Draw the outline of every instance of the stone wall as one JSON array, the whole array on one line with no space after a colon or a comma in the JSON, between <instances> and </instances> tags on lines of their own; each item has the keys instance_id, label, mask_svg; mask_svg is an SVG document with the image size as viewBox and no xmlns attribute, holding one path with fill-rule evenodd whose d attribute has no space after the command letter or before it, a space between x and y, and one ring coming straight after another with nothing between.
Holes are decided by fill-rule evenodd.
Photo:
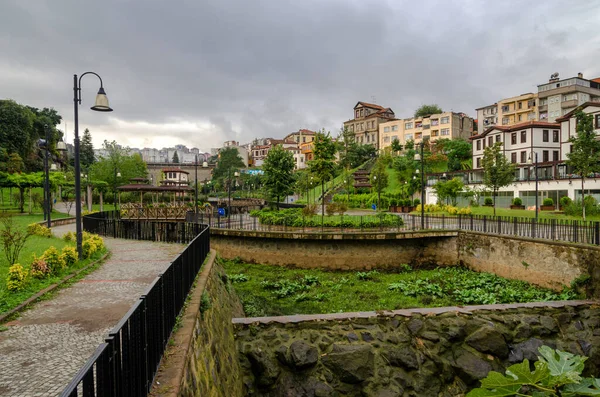
<instances>
[{"instance_id":1,"label":"stone wall","mask_svg":"<svg viewBox=\"0 0 600 397\"><path fill-rule=\"evenodd\" d=\"M600 307L591 302L563 302L513 305L497 305L474 307L401 310L383 313L353 313L263 318L246 318L234 319L236 335L246 394L257 396L410 396L461 396L474 387L492 370L503 372L506 367L523 359L536 360L537 348L542 344L590 357L586 364L586 372L598 376L600 368Z\"/></svg>"},{"instance_id":2,"label":"stone wall","mask_svg":"<svg viewBox=\"0 0 600 397\"><path fill-rule=\"evenodd\" d=\"M162 361L150 395L171 397L180 396L190 397L197 396L228 396L235 397L242 396L242 378L234 336L232 317L244 316L242 306L222 267L218 262L215 251L212 252L200 275L182 319L181 327L173 334L173 340Z\"/></svg>"},{"instance_id":3,"label":"stone wall","mask_svg":"<svg viewBox=\"0 0 600 397\"><path fill-rule=\"evenodd\" d=\"M458 237L458 259L464 264L473 270L493 273L506 278L522 280L545 287L556 289L560 289L565 285L570 285L572 281L584 275L591 275L593 279L589 286L600 286L600 247L514 237L501 236L474 232L461 232ZM590 296L597 296L597 291L590 291Z\"/></svg>"},{"instance_id":4,"label":"stone wall","mask_svg":"<svg viewBox=\"0 0 600 397\"><path fill-rule=\"evenodd\" d=\"M456 232L435 231L395 233L321 234L282 232L256 232L213 229L211 233L211 245L223 258L230 259L237 257L249 262L277 265L289 265L302 268L321 268L341 270L356 270L376 268L392 268L402 264L409 264L416 267L424 265L455 265L457 261Z\"/></svg>"}]
</instances>

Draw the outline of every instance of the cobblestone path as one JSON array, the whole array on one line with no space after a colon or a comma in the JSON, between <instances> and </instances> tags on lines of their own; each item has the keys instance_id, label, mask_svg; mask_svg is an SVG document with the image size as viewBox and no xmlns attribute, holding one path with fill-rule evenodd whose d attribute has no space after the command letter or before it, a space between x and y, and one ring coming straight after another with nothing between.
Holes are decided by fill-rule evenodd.
<instances>
[{"instance_id":1,"label":"cobblestone path","mask_svg":"<svg viewBox=\"0 0 600 397\"><path fill-rule=\"evenodd\" d=\"M21 397L57 396L87 360L113 327L160 272L164 270L183 248L182 245L105 238L106 245L112 252L111 257L99 268L75 284L57 293L51 300L38 302L33 308L25 312L17 319L6 324L8 329L0 333L0 396ZM74 224L52 228L56 236L75 228Z\"/></svg>"}]
</instances>

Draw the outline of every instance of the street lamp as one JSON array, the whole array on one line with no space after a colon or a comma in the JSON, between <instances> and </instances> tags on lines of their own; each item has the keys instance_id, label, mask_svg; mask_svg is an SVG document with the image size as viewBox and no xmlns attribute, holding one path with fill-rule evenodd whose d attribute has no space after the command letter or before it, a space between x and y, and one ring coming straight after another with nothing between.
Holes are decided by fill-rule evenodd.
<instances>
[{"instance_id":1,"label":"street lamp","mask_svg":"<svg viewBox=\"0 0 600 397\"><path fill-rule=\"evenodd\" d=\"M538 175L538 157L537 152L534 153L535 159L534 169L535 175L535 216L536 222L538 219L538 182L539 184ZM527 163L531 165L532 163L532 157L530 153L529 159L528 157Z\"/></svg>"},{"instance_id":2,"label":"street lamp","mask_svg":"<svg viewBox=\"0 0 600 397\"><path fill-rule=\"evenodd\" d=\"M45 134L45 139L39 139L38 144L41 147L45 148L44 165L45 178L44 183L44 219L47 220L47 227L50 228L51 226L51 212L49 180L49 169L48 165L49 149L50 140L49 139L49 126L44 124Z\"/></svg>"},{"instance_id":3,"label":"street lamp","mask_svg":"<svg viewBox=\"0 0 600 397\"><path fill-rule=\"evenodd\" d=\"M78 125L78 108L81 103L81 79L88 74L92 74L98 77L100 81L100 87L96 96L95 104L91 108L91 110L103 112L110 112L113 110L109 105L108 99L106 95L101 77L94 72L85 72L78 78L77 74L73 75L74 111L74 120L75 128L74 147L75 155L74 164L75 168L74 172L75 176L76 234L77 250L79 258L83 258L82 251L82 221L81 206L80 153L80 143Z\"/></svg>"},{"instance_id":4,"label":"street lamp","mask_svg":"<svg viewBox=\"0 0 600 397\"><path fill-rule=\"evenodd\" d=\"M415 174L421 174L421 229L424 230L425 228L424 210L425 202L425 184L424 161L424 142L419 142L420 150L420 155L418 152L415 156L415 159L421 163L421 170L417 169Z\"/></svg>"}]
</instances>

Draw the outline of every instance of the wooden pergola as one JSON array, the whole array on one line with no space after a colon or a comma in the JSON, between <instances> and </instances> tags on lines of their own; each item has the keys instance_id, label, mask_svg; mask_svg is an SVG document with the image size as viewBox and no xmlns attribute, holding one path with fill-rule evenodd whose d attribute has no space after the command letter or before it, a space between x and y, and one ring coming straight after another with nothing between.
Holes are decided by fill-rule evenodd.
<instances>
[{"instance_id":1,"label":"wooden pergola","mask_svg":"<svg viewBox=\"0 0 600 397\"><path fill-rule=\"evenodd\" d=\"M129 184L116 187L119 192L119 198L118 196L119 205L121 205L121 192L139 192L140 196L140 204L143 204L143 197L144 193L153 193L153 202L156 202L155 197L160 193L174 193L173 198L173 203L175 203L178 195L182 198L182 202L184 202L186 193L193 192L193 188L189 186L187 182L162 181L160 186L156 186L146 183L149 181L144 178L133 178ZM189 200L193 200L193 196L191 196Z\"/></svg>"}]
</instances>

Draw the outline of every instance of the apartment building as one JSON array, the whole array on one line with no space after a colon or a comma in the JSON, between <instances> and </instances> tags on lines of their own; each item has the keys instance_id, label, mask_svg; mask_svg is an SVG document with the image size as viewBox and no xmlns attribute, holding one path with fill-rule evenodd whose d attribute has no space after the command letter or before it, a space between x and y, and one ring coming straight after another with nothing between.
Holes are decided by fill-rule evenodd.
<instances>
[{"instance_id":1,"label":"apartment building","mask_svg":"<svg viewBox=\"0 0 600 397\"><path fill-rule=\"evenodd\" d=\"M413 118L394 120L380 124L380 150L390 146L394 139L398 139L400 143L404 145L406 141L413 140L416 144L424 140L434 141L440 139L455 139L459 138L468 139L473 135L474 120L470 117L463 113L445 112L444 113L431 115L426 117Z\"/></svg>"},{"instance_id":2,"label":"apartment building","mask_svg":"<svg viewBox=\"0 0 600 397\"><path fill-rule=\"evenodd\" d=\"M548 83L538 85L539 111L539 120L553 122L575 109L579 106L587 102L600 102L600 79L594 79L590 80L584 79L582 73L578 73L577 77L560 80L558 72L551 75Z\"/></svg>"},{"instance_id":3,"label":"apartment building","mask_svg":"<svg viewBox=\"0 0 600 397\"><path fill-rule=\"evenodd\" d=\"M518 124L525 122L537 121L538 117L537 94L531 93L527 93L518 96L504 99L497 102L498 110L498 120L497 124L504 126L508 126Z\"/></svg>"},{"instance_id":4,"label":"apartment building","mask_svg":"<svg viewBox=\"0 0 600 397\"><path fill-rule=\"evenodd\" d=\"M252 145L251 154L252 158L249 162L254 166L262 166L266 157L267 157L268 153L273 147L277 145L282 145L283 149L295 148L299 147L295 142L290 140L280 139L267 138L260 143L265 143L260 145Z\"/></svg>"},{"instance_id":5,"label":"apartment building","mask_svg":"<svg viewBox=\"0 0 600 397\"><path fill-rule=\"evenodd\" d=\"M473 148L473 169L481 169L485 148L501 141L504 154L512 163L518 165L528 164L528 160L535 161L535 153L538 158L538 163L556 163L561 161L561 125L557 123L551 123L539 121L530 121L510 126L495 126L489 128L482 133L471 137ZM528 179L529 168L518 168L517 179Z\"/></svg>"},{"instance_id":6,"label":"apartment building","mask_svg":"<svg viewBox=\"0 0 600 397\"><path fill-rule=\"evenodd\" d=\"M285 141L292 141L298 143L296 144L311 142L315 139L316 133L316 132L306 129L300 129L296 132L293 132L289 134L285 137L284 138Z\"/></svg>"},{"instance_id":7,"label":"apartment building","mask_svg":"<svg viewBox=\"0 0 600 397\"><path fill-rule=\"evenodd\" d=\"M561 160L567 160L567 154L571 152L572 145L569 139L576 136L576 121L575 114L578 109L580 109L585 113L593 115L593 124L596 134L600 138L600 102L587 102L563 116L557 119L556 121L561 123Z\"/></svg>"},{"instance_id":8,"label":"apartment building","mask_svg":"<svg viewBox=\"0 0 600 397\"><path fill-rule=\"evenodd\" d=\"M479 108L476 109L477 113L477 124L478 126L477 131L481 133L490 127L495 126L498 122L498 103L494 103L493 105L490 105Z\"/></svg>"},{"instance_id":9,"label":"apartment building","mask_svg":"<svg viewBox=\"0 0 600 397\"><path fill-rule=\"evenodd\" d=\"M395 119L395 115L391 108L385 108L379 105L358 101L354 108L354 118L343 123L343 127L354 134L355 141L361 144L369 144L374 146L379 149L380 138L379 137L379 125Z\"/></svg>"}]
</instances>

